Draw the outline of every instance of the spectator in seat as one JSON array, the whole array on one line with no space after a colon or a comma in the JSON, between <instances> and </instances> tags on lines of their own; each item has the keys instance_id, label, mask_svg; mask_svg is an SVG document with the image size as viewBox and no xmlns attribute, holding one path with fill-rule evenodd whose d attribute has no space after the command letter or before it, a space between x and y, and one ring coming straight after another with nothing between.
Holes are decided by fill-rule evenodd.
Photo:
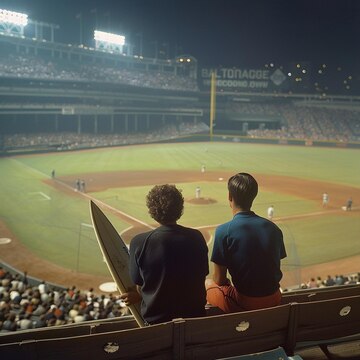
<instances>
[{"instance_id":1,"label":"spectator in seat","mask_svg":"<svg viewBox=\"0 0 360 360\"><path fill-rule=\"evenodd\" d=\"M280 268L281 259L286 258L286 253L281 230L271 221L257 215L251 210L252 204L258 192L258 185L254 177L247 173L239 173L228 179L228 198L233 217L229 222L221 225L216 229L211 260L214 266L213 278L206 281L207 299L209 303L220 308L225 312L233 312L258 309L279 305L281 300L280 282L282 275ZM231 276L232 283L227 277L227 271Z\"/></svg>"},{"instance_id":2,"label":"spectator in seat","mask_svg":"<svg viewBox=\"0 0 360 360\"><path fill-rule=\"evenodd\" d=\"M326 286L332 286L336 285L335 280L329 275L328 275L326 280L325 283Z\"/></svg>"},{"instance_id":3,"label":"spectator in seat","mask_svg":"<svg viewBox=\"0 0 360 360\"><path fill-rule=\"evenodd\" d=\"M173 185L166 184L153 187L147 195L147 206L151 217L160 224L155 230L137 235L133 238L130 244L130 274L133 281L136 285L137 291L131 291L121 296L126 305L141 301L141 313L146 322L150 324L165 322L180 317L197 317L206 315L205 310L206 300L205 279L208 272L208 249L204 238L200 231L178 225L177 222L183 214L184 199L180 191Z\"/></svg>"},{"instance_id":4,"label":"spectator in seat","mask_svg":"<svg viewBox=\"0 0 360 360\"><path fill-rule=\"evenodd\" d=\"M311 278L307 285L308 288L317 288L318 286L318 284L316 280L314 279L316 278Z\"/></svg>"},{"instance_id":5,"label":"spectator in seat","mask_svg":"<svg viewBox=\"0 0 360 360\"><path fill-rule=\"evenodd\" d=\"M18 323L19 329L22 330L32 329L33 327L33 323L31 319L31 314L27 313L24 314L23 313Z\"/></svg>"},{"instance_id":6,"label":"spectator in seat","mask_svg":"<svg viewBox=\"0 0 360 360\"><path fill-rule=\"evenodd\" d=\"M11 331L17 331L16 314L12 312L10 313L9 313L7 318L3 323L3 325L2 329L4 330Z\"/></svg>"}]
</instances>

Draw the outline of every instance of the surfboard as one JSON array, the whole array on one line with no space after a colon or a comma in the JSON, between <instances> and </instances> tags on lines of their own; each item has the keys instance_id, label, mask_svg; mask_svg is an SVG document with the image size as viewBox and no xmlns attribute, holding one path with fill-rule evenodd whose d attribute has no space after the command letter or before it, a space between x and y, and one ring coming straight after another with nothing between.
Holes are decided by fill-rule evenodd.
<instances>
[{"instance_id":1,"label":"surfboard","mask_svg":"<svg viewBox=\"0 0 360 360\"><path fill-rule=\"evenodd\" d=\"M92 223L93 225L98 243L108 268L121 294L127 292L130 287L134 286L129 273L129 252L127 246L110 221L98 206L90 199L90 210ZM129 308L139 326L142 327L146 325L141 315L139 303L129 306Z\"/></svg>"}]
</instances>

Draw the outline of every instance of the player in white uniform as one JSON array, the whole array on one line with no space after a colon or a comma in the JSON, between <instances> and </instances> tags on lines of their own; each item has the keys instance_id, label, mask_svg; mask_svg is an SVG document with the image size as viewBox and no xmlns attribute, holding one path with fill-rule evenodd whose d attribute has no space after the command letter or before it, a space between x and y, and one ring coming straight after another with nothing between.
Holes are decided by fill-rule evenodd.
<instances>
[{"instance_id":1,"label":"player in white uniform","mask_svg":"<svg viewBox=\"0 0 360 360\"><path fill-rule=\"evenodd\" d=\"M322 199L322 203L323 207L326 207L327 206L329 201L329 197L328 193L324 192L326 193L323 193Z\"/></svg>"},{"instance_id":2,"label":"player in white uniform","mask_svg":"<svg viewBox=\"0 0 360 360\"><path fill-rule=\"evenodd\" d=\"M195 192L196 199L199 199L200 197L201 192L201 188L198 186L197 185Z\"/></svg>"},{"instance_id":3,"label":"player in white uniform","mask_svg":"<svg viewBox=\"0 0 360 360\"><path fill-rule=\"evenodd\" d=\"M272 221L274 214L274 206L272 205L268 208L267 213L268 219Z\"/></svg>"}]
</instances>

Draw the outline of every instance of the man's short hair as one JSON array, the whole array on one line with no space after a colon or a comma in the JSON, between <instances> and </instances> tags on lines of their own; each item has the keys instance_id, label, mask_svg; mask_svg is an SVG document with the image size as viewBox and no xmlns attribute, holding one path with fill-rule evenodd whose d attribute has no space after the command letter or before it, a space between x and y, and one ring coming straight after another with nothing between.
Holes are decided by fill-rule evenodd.
<instances>
[{"instance_id":1,"label":"man's short hair","mask_svg":"<svg viewBox=\"0 0 360 360\"><path fill-rule=\"evenodd\" d=\"M146 198L146 204L148 208L150 216L160 224L170 224L175 223L182 216L184 207L184 199L182 195L180 190L177 189L175 185L164 184L166 185L157 185L152 188L149 192Z\"/></svg>"},{"instance_id":2,"label":"man's short hair","mask_svg":"<svg viewBox=\"0 0 360 360\"><path fill-rule=\"evenodd\" d=\"M237 206L243 209L248 210L251 208L253 201L257 195L258 191L258 184L254 177L247 173L239 173L232 176L228 181L228 188L229 194Z\"/></svg>"}]
</instances>

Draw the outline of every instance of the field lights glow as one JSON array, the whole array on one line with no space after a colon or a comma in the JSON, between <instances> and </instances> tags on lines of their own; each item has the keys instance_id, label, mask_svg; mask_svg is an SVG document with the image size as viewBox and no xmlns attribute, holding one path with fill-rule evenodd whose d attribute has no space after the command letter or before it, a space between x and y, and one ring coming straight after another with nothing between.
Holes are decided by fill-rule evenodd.
<instances>
[{"instance_id":1,"label":"field lights glow","mask_svg":"<svg viewBox=\"0 0 360 360\"><path fill-rule=\"evenodd\" d=\"M20 26L26 26L28 22L28 16L27 14L19 13L2 9L0 9L0 22L12 24Z\"/></svg>"},{"instance_id":2,"label":"field lights glow","mask_svg":"<svg viewBox=\"0 0 360 360\"><path fill-rule=\"evenodd\" d=\"M95 40L105 42L122 46L125 44L125 36L121 35L114 34L100 31L95 30L94 33L94 38Z\"/></svg>"}]
</instances>

